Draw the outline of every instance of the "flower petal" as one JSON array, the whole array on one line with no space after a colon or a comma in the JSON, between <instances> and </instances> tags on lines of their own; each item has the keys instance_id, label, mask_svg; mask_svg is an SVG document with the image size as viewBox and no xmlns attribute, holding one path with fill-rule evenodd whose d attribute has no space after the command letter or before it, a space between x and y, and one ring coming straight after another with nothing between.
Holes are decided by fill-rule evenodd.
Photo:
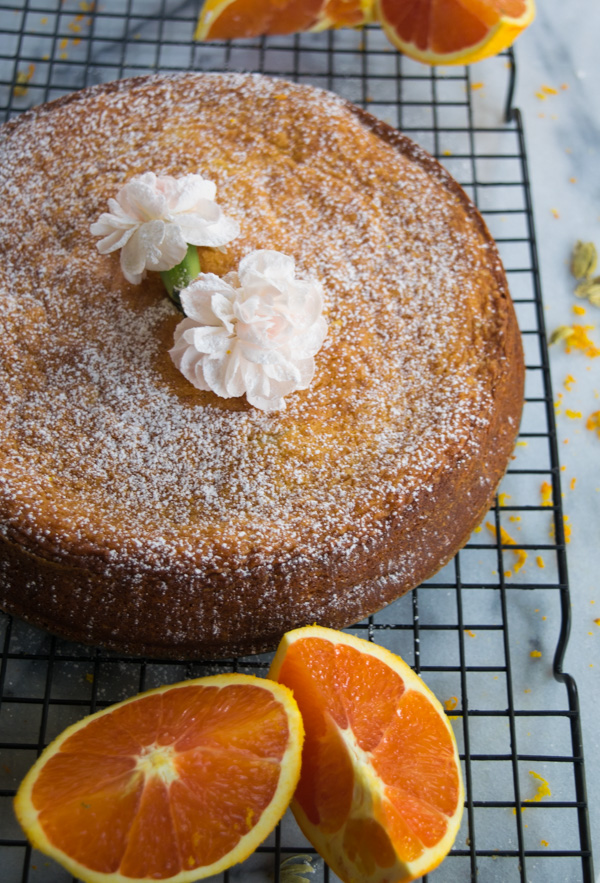
<instances>
[{"instance_id":1,"label":"flower petal","mask_svg":"<svg viewBox=\"0 0 600 883\"><path fill-rule=\"evenodd\" d=\"M131 228L124 230L115 229L96 244L98 251L102 254L109 254L125 246L135 231L135 228L131 227Z\"/></svg>"},{"instance_id":2,"label":"flower petal","mask_svg":"<svg viewBox=\"0 0 600 883\"><path fill-rule=\"evenodd\" d=\"M220 325L223 321L214 313L212 300L213 294L219 294L222 299L227 299L230 305L228 315L232 312L231 304L235 297L235 290L227 281L213 274L202 274L181 292L180 298L185 314L206 325Z\"/></svg>"},{"instance_id":3,"label":"flower petal","mask_svg":"<svg viewBox=\"0 0 600 883\"><path fill-rule=\"evenodd\" d=\"M238 222L226 216L219 210L219 216L214 220L204 218L199 215L177 215L177 221L180 225L184 236L187 242L193 245L211 247L218 247L228 244L240 234L240 227Z\"/></svg>"},{"instance_id":4,"label":"flower petal","mask_svg":"<svg viewBox=\"0 0 600 883\"><path fill-rule=\"evenodd\" d=\"M204 178L198 174L190 174L177 178L159 178L159 184L165 193L171 213L178 214L197 210L197 206L200 201L214 201L216 194L216 185L211 181ZM168 192L162 183L168 181Z\"/></svg>"},{"instance_id":5,"label":"flower petal","mask_svg":"<svg viewBox=\"0 0 600 883\"><path fill-rule=\"evenodd\" d=\"M162 239L158 243L158 239L154 240L150 234L148 239L149 245L146 261L146 268L150 270L163 271L170 270L183 260L187 252L187 244L178 227L173 224L165 224ZM161 221L154 221L149 224L143 225L142 230L153 227L164 223Z\"/></svg>"},{"instance_id":6,"label":"flower petal","mask_svg":"<svg viewBox=\"0 0 600 883\"><path fill-rule=\"evenodd\" d=\"M280 410L285 407L284 397L293 391L308 388L315 371L314 355L322 344L327 332L327 325L321 314L323 293L317 283L295 279L293 259L275 252L263 250L247 255L240 264L238 274L229 274L225 280L210 274L202 274L182 294L182 306L195 319L179 333L185 344L177 343L173 348L173 359L180 362L187 376L193 369L216 394L227 397L245 394L249 402L265 411ZM189 354L187 347L197 355Z\"/></svg>"}]
</instances>

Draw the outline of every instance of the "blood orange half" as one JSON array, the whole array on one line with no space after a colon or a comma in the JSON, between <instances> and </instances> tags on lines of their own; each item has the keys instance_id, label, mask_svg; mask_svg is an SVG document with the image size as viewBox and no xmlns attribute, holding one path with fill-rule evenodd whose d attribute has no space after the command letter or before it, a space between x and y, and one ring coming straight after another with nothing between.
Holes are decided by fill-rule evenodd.
<instances>
[{"instance_id":1,"label":"blood orange half","mask_svg":"<svg viewBox=\"0 0 600 883\"><path fill-rule=\"evenodd\" d=\"M71 726L45 749L22 783L15 799L16 815L33 845L63 865L74 875L91 883L129 883L148 879L185 883L216 874L246 858L273 829L288 806L299 777L303 727L296 703L288 689L270 681L237 673L204 678L156 689L99 712Z\"/></svg>"},{"instance_id":2,"label":"blood orange half","mask_svg":"<svg viewBox=\"0 0 600 883\"><path fill-rule=\"evenodd\" d=\"M375 0L375 17L380 23L390 41L405 54L416 60L431 64L468 64L497 54L509 46L532 21L535 14L535 0Z\"/></svg>"}]
</instances>

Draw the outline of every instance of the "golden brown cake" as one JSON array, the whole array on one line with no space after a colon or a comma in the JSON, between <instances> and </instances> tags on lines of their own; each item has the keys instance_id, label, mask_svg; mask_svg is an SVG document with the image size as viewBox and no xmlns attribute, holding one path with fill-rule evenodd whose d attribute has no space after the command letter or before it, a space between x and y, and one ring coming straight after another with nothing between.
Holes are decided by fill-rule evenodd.
<instances>
[{"instance_id":1,"label":"golden brown cake","mask_svg":"<svg viewBox=\"0 0 600 883\"><path fill-rule=\"evenodd\" d=\"M309 622L343 628L380 609L436 572L463 545L489 505L512 451L523 402L523 363L519 333L498 252L479 214L447 172L411 141L330 93L257 75L185 74L126 80L86 90L23 114L0 129L0 385L0 607L62 636L127 652L178 658L222 657L271 649L284 631ZM120 272L118 253L100 255L89 229L124 182L145 171L177 176L198 172L216 183L219 205L241 225L241 235L223 250L200 248L202 269L223 275L254 249L275 249L295 258L298 274L322 283L329 329L310 388L290 394L285 411L264 414L240 398L225 399L196 389L175 369L168 353L180 315L167 296L156 272L134 286Z\"/></svg>"}]
</instances>

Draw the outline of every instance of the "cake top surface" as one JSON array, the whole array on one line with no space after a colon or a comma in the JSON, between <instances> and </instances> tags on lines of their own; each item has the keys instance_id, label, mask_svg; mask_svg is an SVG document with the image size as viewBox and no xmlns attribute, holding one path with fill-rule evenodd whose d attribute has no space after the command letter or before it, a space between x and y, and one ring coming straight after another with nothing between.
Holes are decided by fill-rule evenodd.
<instances>
[{"instance_id":1,"label":"cake top surface","mask_svg":"<svg viewBox=\"0 0 600 883\"><path fill-rule=\"evenodd\" d=\"M4 527L60 555L76 547L104 556L127 554L145 562L193 560L198 567L217 567L221 556L247 561L253 555L310 554L328 544L349 548L401 503L410 508L457 459L475 456L493 404L496 379L507 369L504 342L508 297L497 253L477 213L443 170L406 140L392 143L333 94L256 75L184 74L139 79L98 87L24 115L0 129L0 287L2 332L0 336L0 482ZM272 248L294 257L298 274L323 284L328 332L311 386L288 397L286 411L264 414L240 399L225 399L194 389L176 370L167 356L180 315L165 295L158 276L133 286L122 277L117 255L100 256L89 228L125 181L148 170L158 175L200 173L216 183L218 203L241 226L241 235L223 250L200 249L202 269L223 275L253 249Z\"/></svg>"}]
</instances>

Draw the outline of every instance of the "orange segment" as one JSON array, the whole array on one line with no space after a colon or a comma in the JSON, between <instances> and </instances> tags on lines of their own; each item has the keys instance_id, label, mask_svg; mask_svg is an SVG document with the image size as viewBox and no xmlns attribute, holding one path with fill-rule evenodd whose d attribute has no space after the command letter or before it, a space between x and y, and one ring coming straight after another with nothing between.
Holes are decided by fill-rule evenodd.
<instances>
[{"instance_id":1,"label":"orange segment","mask_svg":"<svg viewBox=\"0 0 600 883\"><path fill-rule=\"evenodd\" d=\"M194 40L233 39L243 37L253 37L268 34L288 34L309 29L316 23L327 0L269 0L207 0L202 8L194 36Z\"/></svg>"},{"instance_id":2,"label":"orange segment","mask_svg":"<svg viewBox=\"0 0 600 883\"><path fill-rule=\"evenodd\" d=\"M327 28L358 27L371 21L373 17L373 0L326 0L318 22L313 30L322 30Z\"/></svg>"},{"instance_id":3,"label":"orange segment","mask_svg":"<svg viewBox=\"0 0 600 883\"><path fill-rule=\"evenodd\" d=\"M67 729L43 753L24 780L15 799L16 815L33 845L62 864L83 881L124 883L150 879L186 883L216 874L245 859L273 829L285 811L298 782L303 734L302 720L290 690L271 681L238 674L210 677L159 688L94 714Z\"/></svg>"},{"instance_id":4,"label":"orange segment","mask_svg":"<svg viewBox=\"0 0 600 883\"><path fill-rule=\"evenodd\" d=\"M292 689L304 719L306 734L300 780L291 806L303 832L344 883L407 883L434 869L449 851L460 826L464 798L459 758L452 730L441 704L408 665L387 650L342 632L313 626L287 633L279 646L268 675Z\"/></svg>"},{"instance_id":5,"label":"orange segment","mask_svg":"<svg viewBox=\"0 0 600 883\"><path fill-rule=\"evenodd\" d=\"M417 60L430 64L468 64L496 54L509 46L532 21L535 15L535 0L400 0L375 0L375 17L380 23L391 42L405 54Z\"/></svg>"},{"instance_id":6,"label":"orange segment","mask_svg":"<svg viewBox=\"0 0 600 883\"><path fill-rule=\"evenodd\" d=\"M319 30L335 27L357 27L372 20L372 9L374 0L299 0L207 0L202 8L194 36L195 40L229 39L291 33L308 30Z\"/></svg>"}]
</instances>

